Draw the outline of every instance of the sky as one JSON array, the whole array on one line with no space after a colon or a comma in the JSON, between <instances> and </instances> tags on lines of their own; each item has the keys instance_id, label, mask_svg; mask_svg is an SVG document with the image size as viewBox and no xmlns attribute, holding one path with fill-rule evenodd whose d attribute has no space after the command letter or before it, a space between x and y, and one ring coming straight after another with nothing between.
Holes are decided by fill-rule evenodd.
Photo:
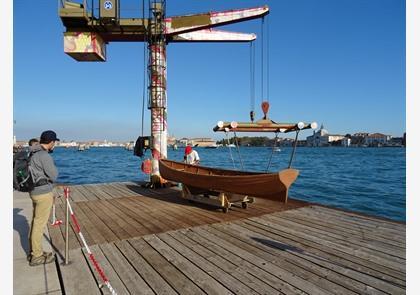
<instances>
[{"instance_id":1,"label":"sky","mask_svg":"<svg viewBox=\"0 0 420 295\"><path fill-rule=\"evenodd\" d=\"M277 122L317 122L334 135L361 132L377 132L401 137L406 129L405 54L405 2L398 0L361 0L227 1L167 0L167 16L171 16L268 5L271 11L262 24L261 19L225 26L217 29L257 34L255 45L255 108L257 120L263 116L259 106L264 98L270 101L269 118ZM107 47L107 61L102 63L78 62L63 52L63 33L65 29L58 15L58 1L42 0L30 6L23 0L14 0L13 12L13 131L19 141L38 136L43 130L54 129L61 140L97 140L120 141L135 140L142 132L143 66L143 43L110 43ZM218 121L248 121L251 108L250 81L250 43L170 43L167 48L168 133L176 137L211 137L219 140L225 135L211 131ZM121 0L121 17L141 17L141 1ZM146 107L144 125L145 135L150 133L150 113ZM269 70L262 83L261 67ZM310 130L302 132L303 137L311 135ZM273 137L273 134L246 134ZM260 35L264 28L264 42ZM263 83L264 97L260 94ZM264 47L264 60L260 57Z\"/></svg>"}]
</instances>

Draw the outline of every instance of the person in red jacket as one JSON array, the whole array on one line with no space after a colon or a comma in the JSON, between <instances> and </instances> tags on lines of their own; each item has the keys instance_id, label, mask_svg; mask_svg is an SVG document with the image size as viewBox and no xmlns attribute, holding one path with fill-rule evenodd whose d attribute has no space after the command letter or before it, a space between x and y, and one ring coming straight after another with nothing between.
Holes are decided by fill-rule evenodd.
<instances>
[{"instance_id":1,"label":"person in red jacket","mask_svg":"<svg viewBox=\"0 0 420 295\"><path fill-rule=\"evenodd\" d=\"M197 151L193 150L191 146L189 145L187 145L185 149L184 158L184 162L188 164L195 165L199 165L200 159L198 154Z\"/></svg>"}]
</instances>

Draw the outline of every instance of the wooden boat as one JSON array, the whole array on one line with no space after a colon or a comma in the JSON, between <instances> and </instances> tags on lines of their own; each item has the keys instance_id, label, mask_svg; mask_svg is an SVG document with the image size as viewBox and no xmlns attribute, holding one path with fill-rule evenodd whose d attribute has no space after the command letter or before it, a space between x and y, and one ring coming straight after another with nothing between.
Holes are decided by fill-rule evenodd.
<instances>
[{"instance_id":1,"label":"wooden boat","mask_svg":"<svg viewBox=\"0 0 420 295\"><path fill-rule=\"evenodd\" d=\"M297 169L285 169L276 173L253 172L230 170L191 165L179 162L161 159L159 162L159 168L161 176L165 179L177 182L182 183L188 187L192 194L203 194L207 192L229 193L238 194L279 201L286 202L290 185L295 181L299 173Z\"/></svg>"}]
</instances>

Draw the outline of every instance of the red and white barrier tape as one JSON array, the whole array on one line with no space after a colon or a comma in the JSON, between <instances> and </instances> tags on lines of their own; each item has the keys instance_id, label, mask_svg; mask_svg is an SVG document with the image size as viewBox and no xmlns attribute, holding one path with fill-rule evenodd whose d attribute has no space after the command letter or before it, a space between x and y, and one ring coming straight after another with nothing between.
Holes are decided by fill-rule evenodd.
<instances>
[{"instance_id":1,"label":"red and white barrier tape","mask_svg":"<svg viewBox=\"0 0 420 295\"><path fill-rule=\"evenodd\" d=\"M93 254L90 250L84 237L82 233L81 234L80 226L75 216L70 203L69 200L70 193L70 189L66 186L64 189L64 194L70 213L75 229L80 237L92 263L104 283L108 288L113 295L117 295L116 291L114 290L104 272L95 258Z\"/></svg>"},{"instance_id":2,"label":"red and white barrier tape","mask_svg":"<svg viewBox=\"0 0 420 295\"><path fill-rule=\"evenodd\" d=\"M53 210L52 217L53 219L50 225L53 226L57 226L62 224L64 222L60 219L58 219L56 218L55 203L55 197L54 200L52 210Z\"/></svg>"}]
</instances>

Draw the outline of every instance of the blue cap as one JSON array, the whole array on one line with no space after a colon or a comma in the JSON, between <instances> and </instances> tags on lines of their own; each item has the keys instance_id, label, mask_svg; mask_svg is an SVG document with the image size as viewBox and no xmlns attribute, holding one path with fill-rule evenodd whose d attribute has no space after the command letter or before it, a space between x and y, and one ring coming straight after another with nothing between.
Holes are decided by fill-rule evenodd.
<instances>
[{"instance_id":1,"label":"blue cap","mask_svg":"<svg viewBox=\"0 0 420 295\"><path fill-rule=\"evenodd\" d=\"M51 130L43 131L40 137L40 143L45 143L47 144L51 142L52 141L59 141L55 132Z\"/></svg>"}]
</instances>

